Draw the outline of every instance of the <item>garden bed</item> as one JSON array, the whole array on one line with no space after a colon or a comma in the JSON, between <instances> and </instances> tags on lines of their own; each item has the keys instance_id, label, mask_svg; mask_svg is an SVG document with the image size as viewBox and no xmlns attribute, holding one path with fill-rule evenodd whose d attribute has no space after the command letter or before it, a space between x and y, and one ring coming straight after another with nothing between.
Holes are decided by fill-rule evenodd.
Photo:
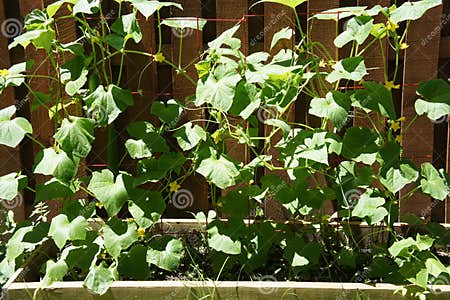
<instances>
[{"instance_id":1,"label":"garden bed","mask_svg":"<svg viewBox=\"0 0 450 300\"><path fill-rule=\"evenodd\" d=\"M83 286L83 281L56 282L50 288L39 290L39 268L45 261L54 256L56 252L53 243L47 242L39 248L3 287L3 300L25 300L32 299L36 290L36 300L45 299L59 300L98 299L106 300L113 299L129 300L140 299L170 300L181 299L319 299L327 300L362 299L405 299L400 292L402 286L382 283L370 284L351 282L281 282L271 275L265 275L254 281L189 281L177 280L155 281L120 281L114 282L110 289L103 296L95 295ZM156 232L172 235L183 235L206 230L206 223L200 223L193 220L163 220L156 228ZM450 299L450 285L430 286L430 293L426 299ZM369 236L370 226L364 223L353 222L348 224L354 228L360 227L354 232L359 232L361 236ZM405 223L396 223L394 227L397 232L409 231L411 226ZM311 225L306 221L292 226L306 226ZM330 223L330 227L339 227L346 224ZM253 223L258 221L248 220L247 223ZM446 228L450 227L446 224Z\"/></svg>"}]
</instances>

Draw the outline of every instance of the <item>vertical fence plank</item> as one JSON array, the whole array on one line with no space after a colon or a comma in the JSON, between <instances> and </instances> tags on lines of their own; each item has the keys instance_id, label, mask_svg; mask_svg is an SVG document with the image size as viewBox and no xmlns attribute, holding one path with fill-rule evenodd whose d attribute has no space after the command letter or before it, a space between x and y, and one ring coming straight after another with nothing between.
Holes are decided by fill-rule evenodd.
<instances>
[{"instance_id":1,"label":"vertical fence plank","mask_svg":"<svg viewBox=\"0 0 450 300\"><path fill-rule=\"evenodd\" d=\"M217 37L226 30L236 25L237 22L230 21L234 19L238 20L242 18L241 26L240 30L236 33L236 37L240 38L242 42L243 51L248 52L248 21L245 15L248 14L248 1L244 0L230 0L226 1L220 0L216 0L216 16L218 20L216 27L217 29ZM244 144L240 144L235 140L225 142L228 152L227 152L229 156L239 162L248 163L250 160L249 148ZM243 122L240 117L229 116L229 123L233 126L240 126L245 130L248 126L246 122ZM219 19L226 20L228 21L222 21ZM249 53L243 53L246 55Z\"/></svg>"},{"instance_id":2,"label":"vertical fence plank","mask_svg":"<svg viewBox=\"0 0 450 300\"><path fill-rule=\"evenodd\" d=\"M270 49L272 39L275 33L285 27L295 28L295 24L293 12L290 8L279 4L266 3L264 6L264 48L266 52L270 52L272 56L284 48L292 48L296 40L294 39L290 40L292 41L282 40L271 52ZM270 196L265 201L265 214L268 219L280 220L286 218L286 209L278 202L274 200ZM275 166L284 166L278 159L279 152L272 146L268 155L272 155L272 164ZM291 108L284 116L288 121L295 121L295 104ZM261 113L261 108L258 112L258 118L260 122L264 122L264 119L273 117L270 112L270 108L268 108L269 113ZM274 145L282 138L282 134L276 134L271 140L271 144ZM274 172L285 180L288 180L288 176L286 172ZM264 128L266 135L270 133L272 127L268 126Z\"/></svg>"},{"instance_id":3,"label":"vertical fence plank","mask_svg":"<svg viewBox=\"0 0 450 300\"><path fill-rule=\"evenodd\" d=\"M187 69L186 72L195 82L198 78L196 70L193 63L197 60L203 48L202 43L202 34L199 30L187 31L186 36L183 36L183 47L181 55L181 66L184 67L190 65ZM185 210L189 211L207 211L209 206L208 203L208 187L206 181L201 175L194 173L182 184L182 189L186 189L192 193L193 197L193 204ZM195 86L181 75L173 71L172 81L173 89L173 94L175 98L186 103L186 97L195 94ZM202 0L181 0L177 2L182 4L184 9L182 12L178 10L174 10L175 16L198 17L202 15ZM172 59L174 64L178 65L179 52L180 34L172 30ZM187 120L204 119L204 111L187 111L185 118ZM179 212L179 214L173 214L186 216L186 212Z\"/></svg>"},{"instance_id":4,"label":"vertical fence plank","mask_svg":"<svg viewBox=\"0 0 450 300\"><path fill-rule=\"evenodd\" d=\"M2 176L14 172L19 172L22 168L19 148L14 149L0 144L0 176ZM8 41L9 36L5 36L6 31L2 31L0 38L0 69L8 69L11 63L9 58ZM4 208L13 208L16 220L19 221L24 220L25 216L25 204L22 195L18 195L14 202L11 202L12 206L4 204ZM1 100L0 109L16 104L14 88L8 88L1 94ZM0 24L7 26L8 22L14 22L18 20L7 20L4 3L3 0L0 3ZM3 209L2 205L3 203L0 203L0 210Z\"/></svg>"},{"instance_id":5,"label":"vertical fence plank","mask_svg":"<svg viewBox=\"0 0 450 300\"><path fill-rule=\"evenodd\" d=\"M440 27L442 9L442 5L429 11L419 20L412 22L410 26L406 41L409 46L405 51L404 62L404 68L402 110L402 116L406 117L406 122L403 122L401 131L403 136L403 156L413 161L419 165L424 162L428 162L432 161L433 155L433 150L434 124L428 120L425 116L419 117L415 123L406 131L406 127L409 121L413 119L415 115L414 103L417 98L416 93L417 87L415 84L421 81L436 78L437 74L439 53L440 35L432 34L435 29ZM412 213L420 216L425 211L429 211L431 202L429 197L421 194L416 194L405 202L400 203L401 214ZM400 197L408 192L408 188L400 192ZM425 36L427 43L423 43Z\"/></svg>"}]
</instances>

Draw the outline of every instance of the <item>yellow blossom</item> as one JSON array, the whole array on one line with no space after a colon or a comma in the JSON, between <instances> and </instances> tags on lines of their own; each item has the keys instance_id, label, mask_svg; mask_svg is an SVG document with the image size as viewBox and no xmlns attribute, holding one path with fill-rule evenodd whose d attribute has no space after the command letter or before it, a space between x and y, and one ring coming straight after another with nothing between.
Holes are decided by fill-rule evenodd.
<instances>
[{"instance_id":1,"label":"yellow blossom","mask_svg":"<svg viewBox=\"0 0 450 300\"><path fill-rule=\"evenodd\" d=\"M389 31L395 32L399 27L399 25L391 20L389 20L386 25L386 29Z\"/></svg>"},{"instance_id":2,"label":"yellow blossom","mask_svg":"<svg viewBox=\"0 0 450 300\"><path fill-rule=\"evenodd\" d=\"M400 122L396 121L392 121L390 125L390 127L393 131L397 131L400 130L401 126L400 128Z\"/></svg>"},{"instance_id":3,"label":"yellow blossom","mask_svg":"<svg viewBox=\"0 0 450 300\"><path fill-rule=\"evenodd\" d=\"M327 64L324 60L320 60L319 64L319 68L320 66L322 68L327 66Z\"/></svg>"},{"instance_id":4,"label":"yellow blossom","mask_svg":"<svg viewBox=\"0 0 450 300\"><path fill-rule=\"evenodd\" d=\"M217 144L223 140L223 133L221 129L216 130L212 135L211 135L215 143Z\"/></svg>"},{"instance_id":5,"label":"yellow blossom","mask_svg":"<svg viewBox=\"0 0 450 300\"><path fill-rule=\"evenodd\" d=\"M386 81L385 83L385 87L389 90L395 89L399 89L400 88L400 84L395 85L393 81Z\"/></svg>"},{"instance_id":6,"label":"yellow blossom","mask_svg":"<svg viewBox=\"0 0 450 300\"><path fill-rule=\"evenodd\" d=\"M181 186L175 181L173 183L172 181L169 185L170 189L170 192L177 192L179 190Z\"/></svg>"},{"instance_id":7,"label":"yellow blossom","mask_svg":"<svg viewBox=\"0 0 450 300\"><path fill-rule=\"evenodd\" d=\"M97 202L96 204L96 208L97 207L100 209L104 208L103 207L103 203L101 202Z\"/></svg>"},{"instance_id":8,"label":"yellow blossom","mask_svg":"<svg viewBox=\"0 0 450 300\"><path fill-rule=\"evenodd\" d=\"M163 53L160 52L158 53L154 56L154 60L157 62L161 62L160 63L165 61L165 57L164 57Z\"/></svg>"},{"instance_id":9,"label":"yellow blossom","mask_svg":"<svg viewBox=\"0 0 450 300\"><path fill-rule=\"evenodd\" d=\"M407 49L409 46L407 43L401 43L400 45L400 49L403 50Z\"/></svg>"},{"instance_id":10,"label":"yellow blossom","mask_svg":"<svg viewBox=\"0 0 450 300\"><path fill-rule=\"evenodd\" d=\"M139 228L138 227L137 232L138 237L144 237L145 235L145 229L143 228Z\"/></svg>"},{"instance_id":11,"label":"yellow blossom","mask_svg":"<svg viewBox=\"0 0 450 300\"><path fill-rule=\"evenodd\" d=\"M9 74L9 70L7 69L1 69L0 72L0 77L3 77Z\"/></svg>"},{"instance_id":12,"label":"yellow blossom","mask_svg":"<svg viewBox=\"0 0 450 300\"><path fill-rule=\"evenodd\" d=\"M402 142L402 137L403 136L399 135L395 137L395 141L396 141L401 144Z\"/></svg>"}]
</instances>

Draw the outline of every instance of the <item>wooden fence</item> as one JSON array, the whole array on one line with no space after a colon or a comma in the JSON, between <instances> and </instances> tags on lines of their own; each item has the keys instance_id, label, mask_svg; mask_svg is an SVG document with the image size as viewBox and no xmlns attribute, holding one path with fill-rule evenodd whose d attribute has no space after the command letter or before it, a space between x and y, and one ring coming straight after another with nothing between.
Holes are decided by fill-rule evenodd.
<instances>
[{"instance_id":1,"label":"wooden fence","mask_svg":"<svg viewBox=\"0 0 450 300\"><path fill-rule=\"evenodd\" d=\"M184 10L164 11L163 17L176 16L188 16L201 17L209 20L203 32L193 31L183 38L182 63L186 65L196 60L208 42L238 22L242 22L240 33L246 53L269 49L273 34L285 26L295 24L293 14L286 8L277 4L261 4L249 11L249 6L256 1L236 0L175 0L183 5ZM444 1L444 5L433 9L410 27L406 42L410 45L400 59L402 82L401 89L393 91L397 112L409 119L415 114L413 104L416 99L416 90L418 82L438 77L446 79L450 77L450 1ZM126 55L126 88L133 91L136 105L128 109L114 125L120 141L126 137L125 124L131 120L150 120L149 112L153 100L182 99L195 92L182 76L177 76L168 66L152 64L144 71L142 76L143 90L138 92L138 77L147 61L137 55ZM425 118L421 118L403 135L404 156L418 163L431 162L438 168L445 168L450 172L450 130L448 118L434 124ZM0 0L0 23L2 31L0 38L0 70L20 61L34 59L38 74L45 74L50 70L43 51L14 49L8 52L7 46L16 33L7 28L13 22L23 24L24 16L35 8L41 8L54 1L48 0ZM334 21L312 21L308 18L322 10L341 6L391 4L389 0L312 0L299 6L298 11L305 28L309 28L308 37L322 42L329 51L339 57L340 53L334 48L333 41L337 33ZM27 117L31 121L35 131L34 135L47 145L52 143L53 127L44 108L31 112L32 97L21 88L9 89L1 95L0 108L16 104L19 115ZM22 169L28 170L29 176L33 164L32 155L37 151L31 143L24 141L20 147L20 151L0 146L1 175ZM435 203L428 197L417 195L402 206L402 213L412 213L430 216L434 221L446 222L450 220L450 201ZM208 187L203 178L197 175L189 178L183 187L193 192L195 200L192 211L209 209ZM105 145L108 140L106 132L98 131L92 153L85 162L94 170L104 168L108 159ZM136 48L154 53L156 48L155 20L139 19L144 38ZM178 59L178 35L165 29L163 51L166 57ZM58 37L67 42L75 40L77 35L76 23L66 21L58 23ZM290 119L314 124L314 120L307 115L308 101L299 101L290 114ZM15 210L19 218L24 218L30 211L33 200L32 195L25 193L24 200ZM248 151L244 146L230 144L231 156L240 161L250 160ZM111 0L103 0L106 18L114 19L117 13L117 3ZM375 49L366 60L368 68L383 65L383 58ZM44 92L49 90L46 78L32 81L32 88ZM371 72L371 80L383 81L383 72ZM174 209L169 209L168 214L173 217L186 216ZM276 207L268 205L266 214L276 216ZM392 66L394 57L389 52L387 65ZM195 76L195 71L192 66L187 72ZM124 161L122 170L132 163ZM191 113L186 119L199 117ZM92 23L98 22L98 18L93 18ZM315 22L312 28L310 22Z\"/></svg>"}]
</instances>

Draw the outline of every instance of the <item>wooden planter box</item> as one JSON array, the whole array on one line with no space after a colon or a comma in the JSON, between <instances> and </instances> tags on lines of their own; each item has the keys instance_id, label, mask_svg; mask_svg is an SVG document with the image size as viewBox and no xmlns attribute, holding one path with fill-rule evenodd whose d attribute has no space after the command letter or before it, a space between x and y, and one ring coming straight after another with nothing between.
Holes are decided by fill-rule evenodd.
<instances>
[{"instance_id":1,"label":"wooden planter box","mask_svg":"<svg viewBox=\"0 0 450 300\"><path fill-rule=\"evenodd\" d=\"M56 282L49 288L36 292L37 297L33 299L33 294L40 287L40 282L31 282L37 278L39 268L51 255L44 249L32 256L24 266L18 269L14 275L4 286L2 292L3 300L131 300L152 300L213 299L228 300L237 299L241 300L262 299L290 299L339 300L406 299L399 293L393 294L402 287L390 284L376 284L372 285L360 283L319 282L278 282L270 276L265 276L259 281L250 282L246 281L201 282L187 281L116 281L105 295L99 296L93 294L83 286L83 282L79 281L65 282ZM195 220L164 220L158 228L169 234L186 232L195 229L204 228L205 224L196 223ZM426 299L439 300L445 300L450 299L450 285L430 286L432 291ZM362 232L368 229L367 224L359 224ZM400 231L406 225L398 223L395 228ZM333 226L340 226L338 223Z\"/></svg>"}]
</instances>

